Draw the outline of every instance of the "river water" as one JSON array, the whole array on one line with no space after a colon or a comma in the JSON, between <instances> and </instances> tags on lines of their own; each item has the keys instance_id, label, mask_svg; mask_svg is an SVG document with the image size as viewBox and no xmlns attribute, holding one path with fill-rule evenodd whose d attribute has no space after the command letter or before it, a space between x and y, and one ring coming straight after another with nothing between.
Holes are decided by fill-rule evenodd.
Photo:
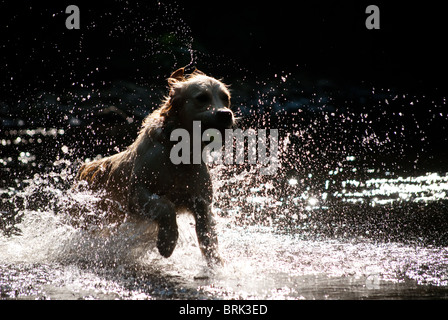
<instances>
[{"instance_id":1,"label":"river water","mask_svg":"<svg viewBox=\"0 0 448 320\"><path fill-rule=\"evenodd\" d=\"M337 137L323 130L352 117L348 126L342 125L338 128L350 128L356 132L354 114L340 116L338 121L327 119L331 112L313 113L307 119L312 125L291 126L281 132L281 168L276 176L260 176L257 167L237 167L215 166L211 168L215 187L215 212L217 219L221 255L226 262L222 268L209 270L200 254L194 231L194 222L188 214L179 216L180 240L171 258L163 259L151 243L140 238L147 232L144 226L126 222L110 235L72 226L68 221L68 209L74 206L85 213L85 217L102 215L92 207L97 199L96 195L72 191L70 187L77 167L86 158L82 154L83 141L92 142L91 125L86 126L66 117L73 131L61 126L49 127L5 126L0 139L2 150L0 159L1 171L0 298L6 299L377 299L448 298L448 239L447 235L448 174L436 159L429 165L415 166L414 157L406 163L406 156L395 156L389 162L380 156L389 147L381 139L381 132L369 126L361 140L364 152L338 144ZM109 139L119 145L127 145L139 124L127 121L109 124L109 129L97 130L95 140L103 143ZM324 144L329 141L340 152L331 157L323 158L317 143L311 141L313 133ZM404 143L391 140L401 155ZM93 146L89 151L92 156L100 153ZM366 119L363 113L356 119ZM331 153L331 145L325 151Z\"/></svg>"}]
</instances>

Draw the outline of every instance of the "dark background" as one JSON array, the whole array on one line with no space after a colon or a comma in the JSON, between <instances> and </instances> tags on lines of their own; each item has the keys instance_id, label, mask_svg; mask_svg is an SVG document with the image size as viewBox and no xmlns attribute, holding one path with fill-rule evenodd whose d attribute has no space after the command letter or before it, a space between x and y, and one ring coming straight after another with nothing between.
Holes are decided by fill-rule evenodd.
<instances>
[{"instance_id":1,"label":"dark background","mask_svg":"<svg viewBox=\"0 0 448 320\"><path fill-rule=\"evenodd\" d=\"M22 97L35 94L42 90L58 91L78 83L94 83L98 86L114 79L124 79L144 84L165 79L174 68L188 64L190 60L189 48L195 51L193 65L227 78L258 77L270 76L281 72L298 74L312 79L327 78L357 84L362 83L376 86L405 88L411 92L428 92L442 95L447 86L443 80L447 70L446 55L446 25L444 8L441 2L375 2L380 9L381 30L367 30L365 25L367 1L272 1L268 2L238 1L198 1L170 2L144 1L128 3L124 1L60 1L56 2L36 1L7 1L0 4L0 64L1 100L13 103ZM81 30L67 30L65 26L65 8L70 4L78 4L81 14Z\"/></svg>"},{"instance_id":2,"label":"dark background","mask_svg":"<svg viewBox=\"0 0 448 320\"><path fill-rule=\"evenodd\" d=\"M344 79L358 81L374 81L380 85L385 84L419 86L430 86L440 84L440 77L447 71L445 37L447 28L443 18L443 9L430 3L408 2L404 4L389 1L385 3L376 2L380 10L381 30L368 30L365 26L365 9L372 1L295 1L293 2L269 2L259 5L251 5L243 4L242 8L236 5L229 7L224 5L216 10L218 14L213 16L213 23L219 27L210 29L204 28L201 19L192 18L189 22L199 43L205 43L216 53L222 52L237 59L261 72L282 69L287 70L296 65L310 75ZM206 5L198 8L187 8L189 14L207 19L209 11Z\"/></svg>"}]
</instances>

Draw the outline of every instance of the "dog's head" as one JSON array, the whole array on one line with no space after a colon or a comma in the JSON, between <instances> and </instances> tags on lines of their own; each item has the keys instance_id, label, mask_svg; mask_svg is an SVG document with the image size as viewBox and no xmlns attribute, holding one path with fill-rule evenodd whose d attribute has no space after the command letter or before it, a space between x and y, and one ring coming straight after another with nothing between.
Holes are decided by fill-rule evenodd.
<instances>
[{"instance_id":1,"label":"dog's head","mask_svg":"<svg viewBox=\"0 0 448 320\"><path fill-rule=\"evenodd\" d=\"M194 121L201 121L201 126L203 130L210 128L214 128L221 130L232 127L235 121L233 113L230 109L230 93L226 85L214 78L206 75L198 70L186 76L184 74L184 67L175 71L168 80L170 91L167 100L167 108L165 112L165 117L176 117L180 126L190 131Z\"/></svg>"}]
</instances>

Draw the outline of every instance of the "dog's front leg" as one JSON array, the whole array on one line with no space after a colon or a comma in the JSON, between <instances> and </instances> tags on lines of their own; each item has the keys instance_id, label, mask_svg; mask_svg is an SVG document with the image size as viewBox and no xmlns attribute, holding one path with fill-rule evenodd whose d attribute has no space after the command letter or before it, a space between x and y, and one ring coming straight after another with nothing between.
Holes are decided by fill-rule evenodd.
<instances>
[{"instance_id":1,"label":"dog's front leg","mask_svg":"<svg viewBox=\"0 0 448 320\"><path fill-rule=\"evenodd\" d=\"M170 257L176 246L178 237L178 228L176 218L176 211L175 206L169 199L152 194L144 188L139 189L141 190L136 191L130 200L130 210L140 216L155 222L158 224L157 247L160 254L166 258Z\"/></svg>"},{"instance_id":2,"label":"dog's front leg","mask_svg":"<svg viewBox=\"0 0 448 320\"><path fill-rule=\"evenodd\" d=\"M195 199L193 204L193 208L196 225L196 231L199 244L202 253L206 259L208 265L211 266L218 265L222 264L222 260L219 255L218 250L218 241L216 232L215 228L215 224L212 213L211 208L211 204L203 199Z\"/></svg>"}]
</instances>

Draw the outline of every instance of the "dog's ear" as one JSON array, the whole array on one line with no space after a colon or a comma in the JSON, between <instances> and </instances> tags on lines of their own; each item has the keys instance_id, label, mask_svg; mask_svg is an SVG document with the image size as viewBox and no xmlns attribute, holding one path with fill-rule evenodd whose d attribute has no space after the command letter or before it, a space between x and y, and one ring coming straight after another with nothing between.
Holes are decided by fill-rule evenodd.
<instances>
[{"instance_id":1,"label":"dog's ear","mask_svg":"<svg viewBox=\"0 0 448 320\"><path fill-rule=\"evenodd\" d=\"M184 69L183 67L178 69L172 73L168 80L169 85L171 85L177 82L183 81L185 79L184 76Z\"/></svg>"},{"instance_id":2,"label":"dog's ear","mask_svg":"<svg viewBox=\"0 0 448 320\"><path fill-rule=\"evenodd\" d=\"M196 68L195 69L191 74L194 75L205 75L205 73L201 71Z\"/></svg>"},{"instance_id":3,"label":"dog's ear","mask_svg":"<svg viewBox=\"0 0 448 320\"><path fill-rule=\"evenodd\" d=\"M161 115L165 116L166 117L175 117L177 116L185 101L184 100L181 96L174 93L174 89L171 89L170 95L163 106L161 108Z\"/></svg>"}]
</instances>

